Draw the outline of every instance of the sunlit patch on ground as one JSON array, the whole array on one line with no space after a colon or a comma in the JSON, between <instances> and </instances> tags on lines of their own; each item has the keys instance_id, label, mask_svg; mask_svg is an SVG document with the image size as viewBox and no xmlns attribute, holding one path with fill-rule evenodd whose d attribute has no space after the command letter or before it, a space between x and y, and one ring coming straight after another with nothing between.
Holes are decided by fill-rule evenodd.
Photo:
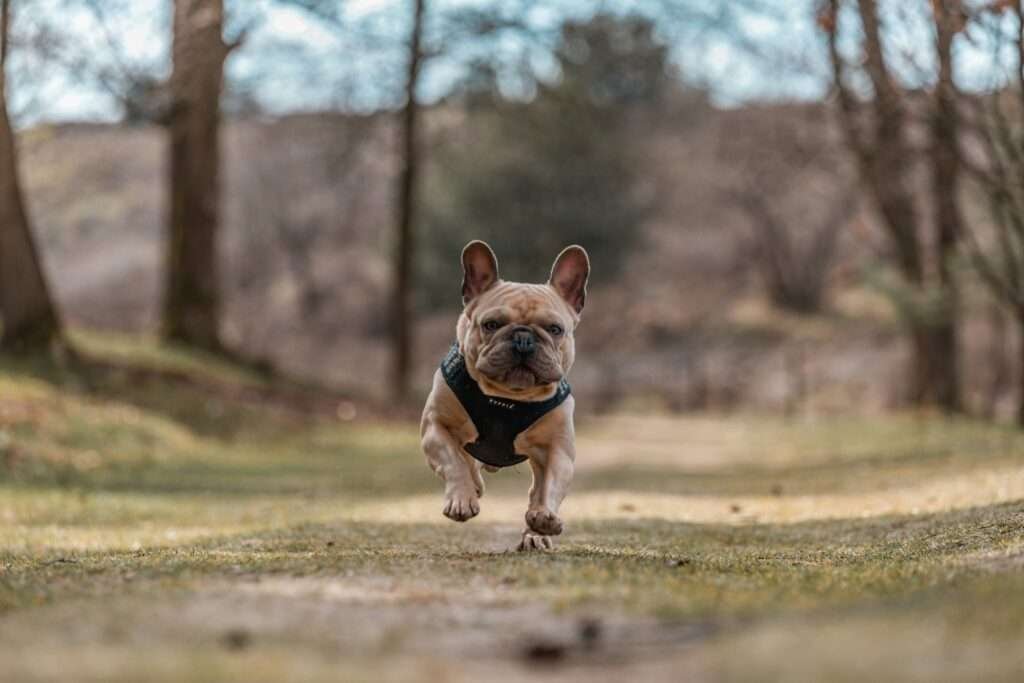
<instances>
[{"instance_id":1,"label":"sunlit patch on ground","mask_svg":"<svg viewBox=\"0 0 1024 683\"><path fill-rule=\"evenodd\" d=\"M856 518L897 515L919 515L995 504L1024 499L1024 467L1003 468L981 471L881 492L852 495L734 496L666 495L625 490L614 490L597 493L577 492L565 504L563 512L567 519L592 521L654 519L678 522L720 524L782 524L818 520ZM446 522L440 515L438 495L424 495L353 506L345 515L357 520L409 522L414 520ZM480 520L508 522L519 518L526 507L522 497L484 495Z\"/></svg>"}]
</instances>

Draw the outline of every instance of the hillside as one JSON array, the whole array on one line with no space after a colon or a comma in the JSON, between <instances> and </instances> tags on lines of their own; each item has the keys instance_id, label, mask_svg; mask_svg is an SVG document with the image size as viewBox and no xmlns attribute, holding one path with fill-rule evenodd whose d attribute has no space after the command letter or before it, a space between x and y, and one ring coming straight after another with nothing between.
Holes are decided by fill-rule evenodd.
<instances>
[{"instance_id":1,"label":"hillside","mask_svg":"<svg viewBox=\"0 0 1024 683\"><path fill-rule=\"evenodd\" d=\"M902 402L901 389L890 380L900 372L905 350L886 298L863 282L879 240L863 211L847 231L830 279L827 314L809 318L778 313L766 300L750 241L750 227L727 193L735 174L754 163L737 144L739 130L761 144L782 122L798 117L806 135L821 135L821 145L833 144L820 106L779 106L710 113L681 127L663 121L650 148L649 182L658 189L658 209L642 227L645 243L633 254L619 282L606 282L597 270L581 337L581 354L574 380L585 410L604 410L627 401L641 401L672 409L752 407L772 411L877 411ZM390 134L387 119L324 114L228 123L226 137L225 250L226 338L250 356L266 359L288 372L368 396L380 396L387 365L386 320L391 183ZM74 125L31 130L23 136L23 162L32 212L58 298L75 325L126 331L152 331L160 285L163 143L160 129ZM423 386L451 336L455 309L421 317L417 386ZM969 370L970 404L1009 406L1007 388L990 400L993 381L987 369ZM968 342L974 349L988 344L984 304L979 304L980 323L969 326ZM450 140L452 121L441 111L431 114L432 140ZM460 276L453 252L450 273L454 293ZM779 190L780 206L802 198ZM808 211L798 201L789 210L796 217ZM539 277L548 264L538 264L537 271L520 277Z\"/></svg>"}]
</instances>

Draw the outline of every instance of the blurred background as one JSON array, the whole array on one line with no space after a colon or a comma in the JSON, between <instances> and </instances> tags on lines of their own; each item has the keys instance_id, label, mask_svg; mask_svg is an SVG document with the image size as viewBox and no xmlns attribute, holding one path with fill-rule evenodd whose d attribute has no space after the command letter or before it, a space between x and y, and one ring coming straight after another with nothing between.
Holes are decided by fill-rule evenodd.
<instances>
[{"instance_id":1,"label":"blurred background","mask_svg":"<svg viewBox=\"0 0 1024 683\"><path fill-rule=\"evenodd\" d=\"M1024 243L1024 0L0 0L0 660L5 681L537 681L556 670L562 681L1024 681ZM587 247L594 265L571 378L578 401L578 459L558 547L552 554L517 553L532 470L520 465L489 477L480 517L461 526L444 519L442 486L422 460L416 418L460 312L461 248L472 238L491 242L507 279L543 282L561 247L576 242Z\"/></svg>"},{"instance_id":2,"label":"blurred background","mask_svg":"<svg viewBox=\"0 0 1024 683\"><path fill-rule=\"evenodd\" d=\"M531 0L4 0L5 114L0 131L0 316L8 349L47 348L68 329L143 334L228 355L258 367L349 395L355 404L415 404L452 336L459 305L459 248L471 238L491 242L506 278L541 282L561 246L581 242L593 258L593 276L573 381L585 412L641 409L875 414L920 405L1010 422L1024 413L1019 382L1024 303L1024 76L1021 4L1012 0L849 1L833 0L668 0L535 2Z\"/></svg>"}]
</instances>

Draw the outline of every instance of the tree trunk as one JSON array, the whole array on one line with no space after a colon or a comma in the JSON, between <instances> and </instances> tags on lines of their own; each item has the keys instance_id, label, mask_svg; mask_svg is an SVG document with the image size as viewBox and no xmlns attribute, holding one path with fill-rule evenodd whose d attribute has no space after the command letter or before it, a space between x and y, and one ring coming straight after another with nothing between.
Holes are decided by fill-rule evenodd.
<instances>
[{"instance_id":1,"label":"tree trunk","mask_svg":"<svg viewBox=\"0 0 1024 683\"><path fill-rule=\"evenodd\" d=\"M999 302L991 302L989 314L991 341L988 352L992 361L989 363L990 373L983 411L984 416L993 422L998 416L998 408L1000 399L1012 382L1012 365L1009 361L1007 353L1007 323L1005 314ZM1024 392L1022 392L1020 409L1024 414ZM1024 386L1024 363L1022 363L1021 374ZM1024 347L1024 332L1022 334L1022 347Z\"/></svg>"},{"instance_id":2,"label":"tree trunk","mask_svg":"<svg viewBox=\"0 0 1024 683\"><path fill-rule=\"evenodd\" d=\"M898 86L887 64L877 0L857 0L857 8L863 31L863 68L872 87L870 126L859 117L860 103L845 78L837 27L842 8L839 0L828 1L828 47L844 136L858 163L861 178L880 215L893 247L901 274L911 294L923 301L922 310L909 310L907 321L913 354L909 379L909 398L915 405L932 404L951 411L960 409L959 350L957 335L958 306L955 276L949 266L961 231L958 197L960 170L956 136L957 130L951 49L956 29L953 17L942 0L935 0L939 78L933 110L931 162L934 215L934 240L924 238L922 221L913 196L911 161L914 155L909 139L906 93ZM927 245L934 244L935 277L931 276ZM937 289L941 295L938 307L926 302Z\"/></svg>"},{"instance_id":3,"label":"tree trunk","mask_svg":"<svg viewBox=\"0 0 1024 683\"><path fill-rule=\"evenodd\" d=\"M959 386L951 359L955 357L957 346L956 327L945 322L940 324L930 324L926 322L914 323L911 332L911 342L913 356L909 382L909 400L916 405L932 405L948 410L959 409L959 404L957 391ZM951 408L954 396L958 398Z\"/></svg>"},{"instance_id":4,"label":"tree trunk","mask_svg":"<svg viewBox=\"0 0 1024 683\"><path fill-rule=\"evenodd\" d=\"M170 125L169 204L165 288L163 310L163 335L168 339L211 350L221 350L219 330L220 299L218 245L220 202L219 170L220 158L219 138L220 104L224 66L230 48L223 40L224 0L175 0L173 23L173 71L170 82L172 105Z\"/></svg>"},{"instance_id":5,"label":"tree trunk","mask_svg":"<svg viewBox=\"0 0 1024 683\"><path fill-rule=\"evenodd\" d=\"M0 0L0 320L2 324L0 335L0 348L21 351L44 349L60 334L59 321L36 250L22 194L18 172L16 142L6 103L6 80L5 75L10 13L10 0Z\"/></svg>"},{"instance_id":6,"label":"tree trunk","mask_svg":"<svg viewBox=\"0 0 1024 683\"><path fill-rule=\"evenodd\" d=\"M1018 399L1017 420L1019 426L1024 427L1024 311L1018 311L1019 331L1019 344L1018 361L1019 359L1018 376L1019 392Z\"/></svg>"},{"instance_id":7,"label":"tree trunk","mask_svg":"<svg viewBox=\"0 0 1024 683\"><path fill-rule=\"evenodd\" d=\"M414 0L414 11L409 46L409 53L406 83L406 101L401 113L402 157L402 168L399 180L398 197L397 238L395 247L394 288L392 319L393 325L393 363L392 394L395 399L401 400L408 396L412 356L415 315L412 298L412 283L415 249L414 229L416 206L416 188L419 171L419 154L418 143L419 109L416 92L422 65L422 40L425 0Z\"/></svg>"},{"instance_id":8,"label":"tree trunk","mask_svg":"<svg viewBox=\"0 0 1024 683\"><path fill-rule=\"evenodd\" d=\"M958 10L949 6L949 0L937 0L933 4L936 28L936 51L938 70L931 126L931 144L932 196L936 234L935 257L942 300L939 314L932 331L934 347L941 356L937 360L934 397L938 405L949 412L961 409L961 398L959 374L959 351L956 326L959 309L959 294L955 275L952 271L952 264L963 227L960 200L961 156L959 152L960 130L952 48L960 19Z\"/></svg>"}]
</instances>

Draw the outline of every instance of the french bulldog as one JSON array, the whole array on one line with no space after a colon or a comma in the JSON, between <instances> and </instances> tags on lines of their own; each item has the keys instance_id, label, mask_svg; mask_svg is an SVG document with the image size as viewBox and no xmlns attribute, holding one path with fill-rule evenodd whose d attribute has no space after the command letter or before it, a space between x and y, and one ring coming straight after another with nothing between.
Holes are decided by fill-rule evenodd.
<instances>
[{"instance_id":1,"label":"french bulldog","mask_svg":"<svg viewBox=\"0 0 1024 683\"><path fill-rule=\"evenodd\" d=\"M556 258L547 284L527 284L500 280L496 255L485 242L473 241L462 250L464 308L456 325L456 343L434 376L421 421L422 448L429 466L445 482L443 515L462 523L478 515L484 488L483 472L526 461L533 476L519 551L552 549L552 537L561 534L564 525L558 513L573 476L575 455L574 402L566 379L575 359L575 333L585 303L590 264L586 251L580 246L569 246Z\"/></svg>"}]
</instances>

